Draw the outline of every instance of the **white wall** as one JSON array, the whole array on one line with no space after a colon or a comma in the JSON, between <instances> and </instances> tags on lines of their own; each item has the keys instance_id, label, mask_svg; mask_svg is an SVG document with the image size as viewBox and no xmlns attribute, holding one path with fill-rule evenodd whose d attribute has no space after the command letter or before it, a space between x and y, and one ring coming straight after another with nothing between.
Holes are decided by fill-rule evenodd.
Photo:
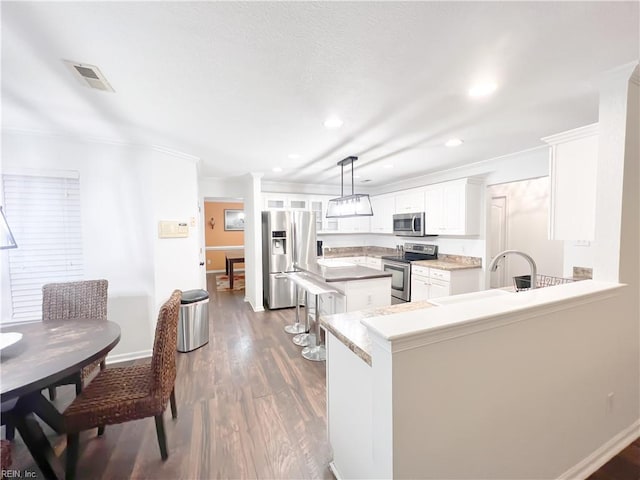
<instances>
[{"instance_id":1,"label":"white wall","mask_svg":"<svg viewBox=\"0 0 640 480\"><path fill-rule=\"evenodd\" d=\"M138 146L107 144L62 137L21 133L4 130L2 134L3 172L18 168L34 170L77 170L80 177L84 266L85 278L106 278L109 282L109 318L120 324L122 331L121 342L112 352L112 356L126 357L148 354L152 346L154 328L159 306L174 288L187 289L201 287L199 265L192 261L197 252L192 250L200 234L196 228L187 239L171 240L158 240L157 219L188 219L197 213L197 188L193 159L186 159Z\"/></svg>"},{"instance_id":2,"label":"white wall","mask_svg":"<svg viewBox=\"0 0 640 480\"><path fill-rule=\"evenodd\" d=\"M510 313L508 321L482 328L481 322L494 320L485 314L472 332L459 328L442 329L431 338L412 339L411 346L393 346L393 353L374 350L373 365L374 384L378 375L385 377L390 355L393 371L393 478L467 479L471 478L554 479L568 472L567 478L585 478L585 469L611 446L622 448L637 437L639 408L638 322L623 299L622 290L616 290ZM374 435L379 432L377 420L374 425ZM526 292L512 295L537 294Z\"/></svg>"},{"instance_id":3,"label":"white wall","mask_svg":"<svg viewBox=\"0 0 640 480\"><path fill-rule=\"evenodd\" d=\"M507 215L506 222L506 241L505 250L512 249L524 252L532 256L537 265L537 272L541 274L559 277L563 277L563 263L564 241L548 240L548 224L550 199L549 194L549 176L541 178L490 186L488 192L489 199L493 196L506 196ZM530 271L530 265L523 258L511 255L506 260L505 286L512 284L512 278L517 275L527 275Z\"/></svg>"}]
</instances>

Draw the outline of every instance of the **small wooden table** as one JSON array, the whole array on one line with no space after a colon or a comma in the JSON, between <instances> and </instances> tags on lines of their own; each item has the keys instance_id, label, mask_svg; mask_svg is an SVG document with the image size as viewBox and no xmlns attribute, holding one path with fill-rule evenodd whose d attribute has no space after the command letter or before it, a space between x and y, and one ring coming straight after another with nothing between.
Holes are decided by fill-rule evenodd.
<instances>
[{"instance_id":1,"label":"small wooden table","mask_svg":"<svg viewBox=\"0 0 640 480\"><path fill-rule=\"evenodd\" d=\"M58 433L64 433L63 417L49 400L43 396L41 390L79 371L84 367L105 356L120 341L120 329L117 323L104 320L84 319L54 320L2 327L3 332L21 332L23 336L19 342L0 351L0 363L2 370L2 380L0 387L3 409L7 406L11 409L2 413L17 429L45 478L63 478L62 470L51 446L34 416L37 415Z\"/></svg>"},{"instance_id":2,"label":"small wooden table","mask_svg":"<svg viewBox=\"0 0 640 480\"><path fill-rule=\"evenodd\" d=\"M244 263L244 250L238 250L236 251L225 251L226 264L225 271L229 278L229 287L232 291L234 284L234 263Z\"/></svg>"}]
</instances>

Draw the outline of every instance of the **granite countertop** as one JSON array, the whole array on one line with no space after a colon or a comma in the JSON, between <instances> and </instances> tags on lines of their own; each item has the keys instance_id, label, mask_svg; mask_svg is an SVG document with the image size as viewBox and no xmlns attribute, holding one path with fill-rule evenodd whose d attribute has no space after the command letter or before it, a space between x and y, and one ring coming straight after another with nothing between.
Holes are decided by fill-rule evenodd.
<instances>
[{"instance_id":1,"label":"granite countertop","mask_svg":"<svg viewBox=\"0 0 640 480\"><path fill-rule=\"evenodd\" d=\"M482 268L482 259L478 257L472 257L459 255L443 254L439 254L438 259L434 260L413 261L412 264L435 268L448 271L470 269ZM383 256L392 256L397 254L396 250L392 248L372 246L366 246L364 247L327 247L325 251L325 258L334 258L364 256L380 258Z\"/></svg>"},{"instance_id":2,"label":"granite countertop","mask_svg":"<svg viewBox=\"0 0 640 480\"><path fill-rule=\"evenodd\" d=\"M437 259L439 260L429 260L411 261L412 265L415 265L450 271L456 270L471 269L481 268L481 265L477 264L464 263Z\"/></svg>"},{"instance_id":3,"label":"granite countertop","mask_svg":"<svg viewBox=\"0 0 640 480\"><path fill-rule=\"evenodd\" d=\"M369 365L371 365L371 341L367 329L361 322L362 319L418 310L429 308L435 306L427 301L414 302L380 307L352 312L323 316L320 318L321 324L326 330L330 332L348 348Z\"/></svg>"},{"instance_id":4,"label":"granite countertop","mask_svg":"<svg viewBox=\"0 0 640 480\"><path fill-rule=\"evenodd\" d=\"M326 282L340 282L360 280L380 278L391 277L391 273L357 265L345 267L333 267L323 266L315 263L313 264L296 264L295 267L300 270L319 277Z\"/></svg>"}]
</instances>

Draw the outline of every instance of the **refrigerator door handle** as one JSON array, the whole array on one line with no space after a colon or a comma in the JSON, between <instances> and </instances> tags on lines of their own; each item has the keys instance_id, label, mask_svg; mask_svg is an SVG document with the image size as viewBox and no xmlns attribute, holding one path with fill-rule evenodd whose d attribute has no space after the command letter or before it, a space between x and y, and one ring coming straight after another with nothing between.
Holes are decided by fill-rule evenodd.
<instances>
[{"instance_id":1,"label":"refrigerator door handle","mask_svg":"<svg viewBox=\"0 0 640 480\"><path fill-rule=\"evenodd\" d=\"M295 215L292 215L292 222L291 229L292 239L291 243L292 253L292 260L294 268L298 262L298 251L297 253L298 247L296 243L296 222Z\"/></svg>"}]
</instances>

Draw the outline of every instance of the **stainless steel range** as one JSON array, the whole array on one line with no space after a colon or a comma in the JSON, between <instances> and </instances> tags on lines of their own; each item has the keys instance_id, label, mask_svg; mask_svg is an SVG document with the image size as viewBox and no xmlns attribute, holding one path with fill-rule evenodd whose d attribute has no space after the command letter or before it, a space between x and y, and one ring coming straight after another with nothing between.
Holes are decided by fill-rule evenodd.
<instances>
[{"instance_id":1,"label":"stainless steel range","mask_svg":"<svg viewBox=\"0 0 640 480\"><path fill-rule=\"evenodd\" d=\"M433 260L437 259L438 245L433 245L409 243L404 243L404 253L394 256L382 256L383 270L392 274L392 278L391 291L393 303L409 302L411 298L411 293L410 289L411 281L411 262L422 260Z\"/></svg>"}]
</instances>

